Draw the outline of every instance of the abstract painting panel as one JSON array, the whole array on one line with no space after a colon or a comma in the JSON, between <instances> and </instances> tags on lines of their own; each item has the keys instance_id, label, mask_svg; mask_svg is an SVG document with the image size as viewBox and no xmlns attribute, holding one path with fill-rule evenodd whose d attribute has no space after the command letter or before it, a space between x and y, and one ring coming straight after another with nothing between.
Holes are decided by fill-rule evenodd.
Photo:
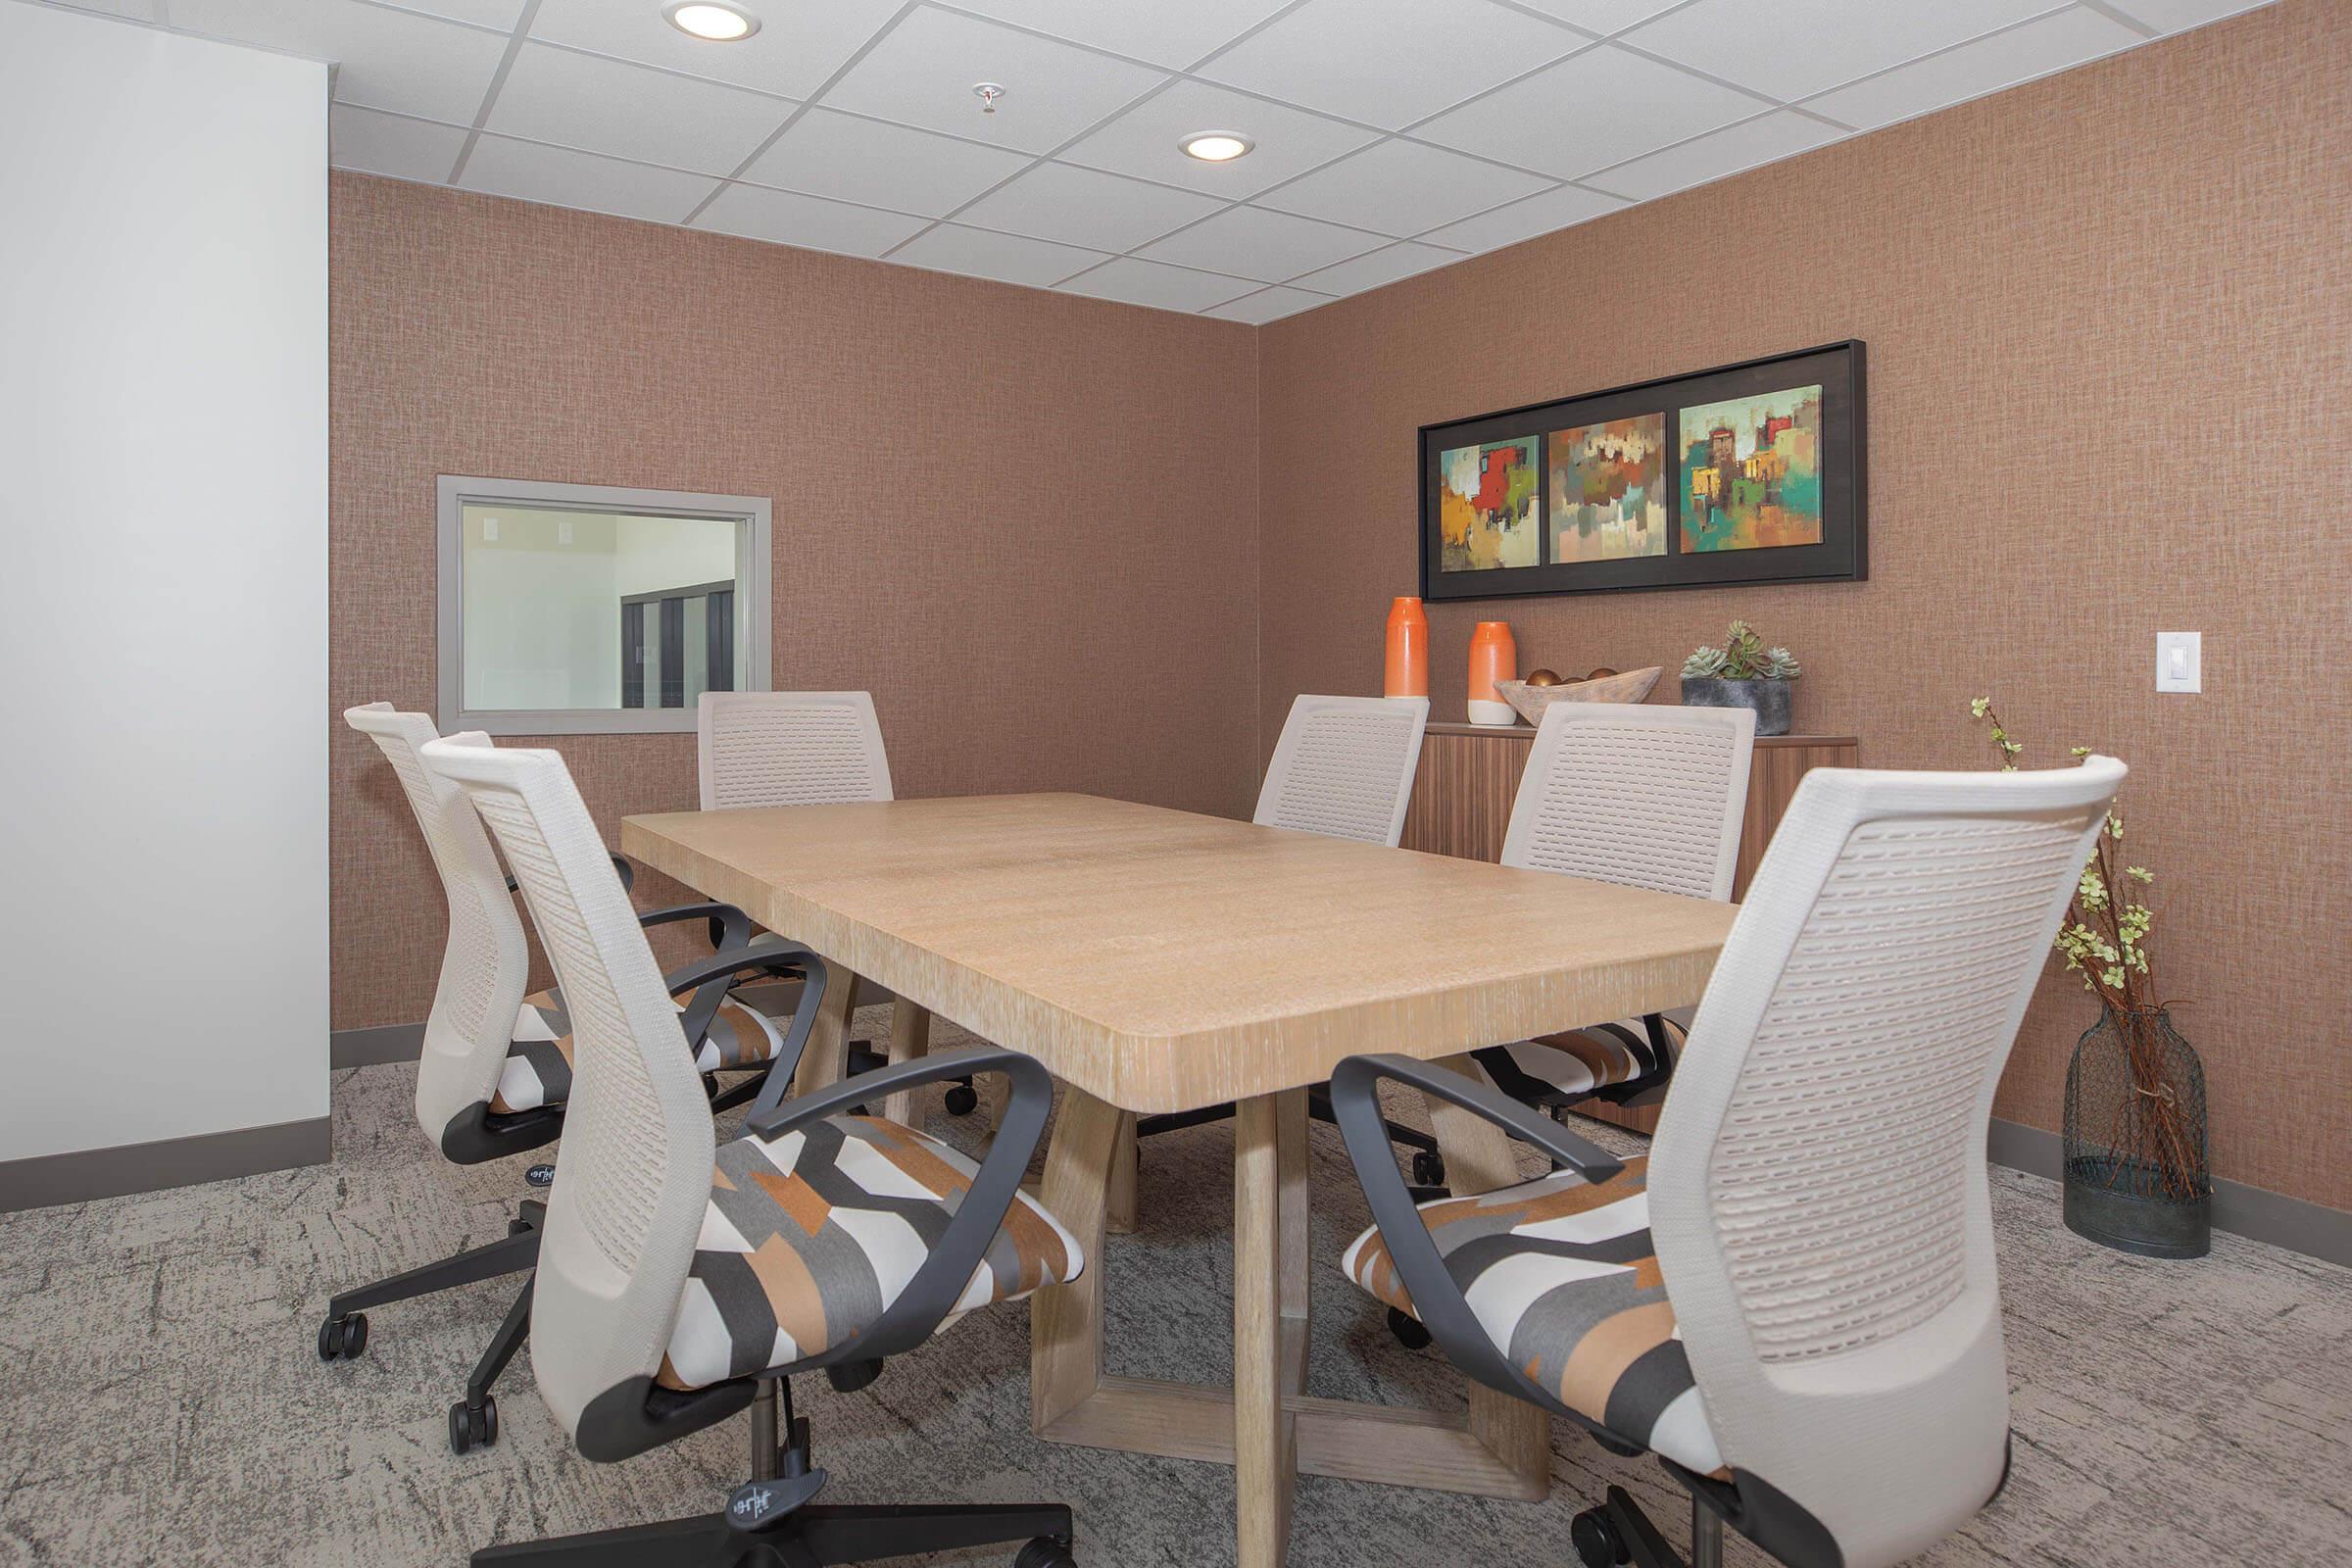
<instances>
[{"instance_id":1,"label":"abstract painting panel","mask_svg":"<svg viewBox=\"0 0 2352 1568\"><path fill-rule=\"evenodd\" d=\"M1542 500L1538 475L1537 438L1529 438L1449 449L1440 455L1443 571L1470 571L1531 566L1541 564Z\"/></svg>"},{"instance_id":2,"label":"abstract painting panel","mask_svg":"<svg viewBox=\"0 0 2352 1568\"><path fill-rule=\"evenodd\" d=\"M1821 544L1823 537L1822 431L1823 388L1814 384L1683 409L1681 413L1681 550L1691 553L1768 549Z\"/></svg>"},{"instance_id":3,"label":"abstract painting panel","mask_svg":"<svg viewBox=\"0 0 2352 1568\"><path fill-rule=\"evenodd\" d=\"M1667 444L1666 416L1661 412L1554 431L1549 438L1550 562L1592 562L1665 555L1668 547L1665 466Z\"/></svg>"}]
</instances>

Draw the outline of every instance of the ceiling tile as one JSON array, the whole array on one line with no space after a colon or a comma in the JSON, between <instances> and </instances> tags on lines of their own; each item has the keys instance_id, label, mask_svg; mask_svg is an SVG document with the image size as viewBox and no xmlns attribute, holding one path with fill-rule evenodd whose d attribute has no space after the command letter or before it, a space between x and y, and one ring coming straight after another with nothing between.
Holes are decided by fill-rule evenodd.
<instances>
[{"instance_id":1,"label":"ceiling tile","mask_svg":"<svg viewBox=\"0 0 2352 1568\"><path fill-rule=\"evenodd\" d=\"M2078 65L2143 41L2137 32L2098 13L2077 9L2050 16L1807 100L1805 108L1866 129L1886 125Z\"/></svg>"},{"instance_id":2,"label":"ceiling tile","mask_svg":"<svg viewBox=\"0 0 2352 1568\"><path fill-rule=\"evenodd\" d=\"M1196 312L1223 303L1250 290L1253 285L1230 277L1130 258L1119 258L1060 285L1061 291L1169 310Z\"/></svg>"},{"instance_id":3,"label":"ceiling tile","mask_svg":"<svg viewBox=\"0 0 2352 1568\"><path fill-rule=\"evenodd\" d=\"M1406 241L1292 280L1297 287L1337 295L1346 295L1371 289L1464 258L1457 253Z\"/></svg>"},{"instance_id":4,"label":"ceiling tile","mask_svg":"<svg viewBox=\"0 0 2352 1568\"><path fill-rule=\"evenodd\" d=\"M1030 164L1028 155L812 107L757 159L741 177L758 183L936 217L945 216Z\"/></svg>"},{"instance_id":5,"label":"ceiling tile","mask_svg":"<svg viewBox=\"0 0 2352 1568\"><path fill-rule=\"evenodd\" d=\"M952 224L940 224L889 255L889 261L1035 286L1047 286L1104 259L1102 253Z\"/></svg>"},{"instance_id":6,"label":"ceiling tile","mask_svg":"<svg viewBox=\"0 0 2352 1568\"><path fill-rule=\"evenodd\" d=\"M1271 282L1287 280L1297 274L1363 252L1382 243L1377 235L1251 207L1235 207L1146 247L1141 254L1154 260Z\"/></svg>"},{"instance_id":7,"label":"ceiling tile","mask_svg":"<svg viewBox=\"0 0 2352 1568\"><path fill-rule=\"evenodd\" d=\"M1277 286L1202 311L1202 315L1253 324L1261 324L1331 303L1330 297L1293 288Z\"/></svg>"},{"instance_id":8,"label":"ceiling tile","mask_svg":"<svg viewBox=\"0 0 2352 1568\"><path fill-rule=\"evenodd\" d=\"M694 227L789 245L875 258L929 226L925 219L753 185L733 184L725 186L695 220Z\"/></svg>"},{"instance_id":9,"label":"ceiling tile","mask_svg":"<svg viewBox=\"0 0 2352 1568\"><path fill-rule=\"evenodd\" d=\"M375 0L396 9L428 14L511 32L520 18L525 0Z\"/></svg>"},{"instance_id":10,"label":"ceiling tile","mask_svg":"<svg viewBox=\"0 0 2352 1568\"><path fill-rule=\"evenodd\" d=\"M458 184L467 189L531 201L677 224L713 190L716 182L710 177L601 157L592 154L485 134L478 139Z\"/></svg>"},{"instance_id":11,"label":"ceiling tile","mask_svg":"<svg viewBox=\"0 0 2352 1568\"><path fill-rule=\"evenodd\" d=\"M1181 5L1162 0L1107 5L1104 0L960 0L963 8L1095 47L1179 69L1190 66L1282 8L1288 0L1185 0Z\"/></svg>"},{"instance_id":12,"label":"ceiling tile","mask_svg":"<svg viewBox=\"0 0 2352 1568\"><path fill-rule=\"evenodd\" d=\"M469 132L466 129L394 116L340 103L330 113L330 164L335 168L434 183L445 183Z\"/></svg>"},{"instance_id":13,"label":"ceiling tile","mask_svg":"<svg viewBox=\"0 0 2352 1568\"><path fill-rule=\"evenodd\" d=\"M1890 4L1886 0L1778 0L1767 12L1746 0L1697 0L1694 4L1632 30L1624 41L1776 98L1791 101L2060 7L2064 0L1940 0L1932 4Z\"/></svg>"},{"instance_id":14,"label":"ceiling tile","mask_svg":"<svg viewBox=\"0 0 2352 1568\"><path fill-rule=\"evenodd\" d=\"M472 124L508 43L504 35L419 15L345 0L173 0L170 15L173 27L338 64L336 100L455 123Z\"/></svg>"},{"instance_id":15,"label":"ceiling tile","mask_svg":"<svg viewBox=\"0 0 2352 1568\"><path fill-rule=\"evenodd\" d=\"M1157 72L954 13L926 7L915 9L822 96L827 105L1036 153L1049 152L1166 79ZM1007 88L993 114L986 114L971 88L990 81Z\"/></svg>"},{"instance_id":16,"label":"ceiling tile","mask_svg":"<svg viewBox=\"0 0 2352 1568\"><path fill-rule=\"evenodd\" d=\"M1219 209L1216 198L1049 161L1039 165L956 215L961 222L1113 252L1127 251Z\"/></svg>"},{"instance_id":17,"label":"ceiling tile","mask_svg":"<svg viewBox=\"0 0 2352 1568\"><path fill-rule=\"evenodd\" d=\"M1574 25L1599 35L1608 35L1624 30L1677 4L1680 0L1525 0L1533 7Z\"/></svg>"},{"instance_id":18,"label":"ceiling tile","mask_svg":"<svg viewBox=\"0 0 2352 1568\"><path fill-rule=\"evenodd\" d=\"M1759 112L1767 105L1748 95L1704 80L1608 44L1568 59L1530 78L1415 128L1416 136L1572 178L1637 157Z\"/></svg>"},{"instance_id":19,"label":"ceiling tile","mask_svg":"<svg viewBox=\"0 0 2352 1568\"><path fill-rule=\"evenodd\" d=\"M762 26L748 39L721 44L693 38L667 23L660 0L542 0L531 28L531 36L800 99L810 98L855 52L883 27L900 9L899 0L799 0L757 6Z\"/></svg>"},{"instance_id":20,"label":"ceiling tile","mask_svg":"<svg viewBox=\"0 0 2352 1568\"><path fill-rule=\"evenodd\" d=\"M706 80L681 76L540 43L527 43L519 50L484 128L494 131L712 175L730 173L793 113L793 103Z\"/></svg>"},{"instance_id":21,"label":"ceiling tile","mask_svg":"<svg viewBox=\"0 0 2352 1568\"><path fill-rule=\"evenodd\" d=\"M1487 0L1307 0L1306 4L1199 68L1196 74L1313 109L1397 129L1588 43L1584 36Z\"/></svg>"},{"instance_id":22,"label":"ceiling tile","mask_svg":"<svg viewBox=\"0 0 2352 1568\"><path fill-rule=\"evenodd\" d=\"M1184 79L1150 98L1057 156L1063 161L1146 177L1234 199L1247 197L1375 140L1378 133L1200 82ZM1212 129L1243 132L1255 140L1255 149L1244 158L1221 164L1205 163L1183 154L1179 144L1187 135Z\"/></svg>"},{"instance_id":23,"label":"ceiling tile","mask_svg":"<svg viewBox=\"0 0 2352 1568\"><path fill-rule=\"evenodd\" d=\"M1564 186L1475 217L1420 236L1424 241L1481 253L1571 225L1628 205L1620 199L1574 186Z\"/></svg>"},{"instance_id":24,"label":"ceiling tile","mask_svg":"<svg viewBox=\"0 0 2352 1568\"><path fill-rule=\"evenodd\" d=\"M1414 234L1546 188L1548 179L1417 143L1392 138L1258 197L1258 205L1399 236Z\"/></svg>"},{"instance_id":25,"label":"ceiling tile","mask_svg":"<svg viewBox=\"0 0 2352 1568\"><path fill-rule=\"evenodd\" d=\"M1637 200L1652 199L1814 148L1847 134L1809 118L1787 111L1776 111L1592 176L1592 184Z\"/></svg>"},{"instance_id":26,"label":"ceiling tile","mask_svg":"<svg viewBox=\"0 0 2352 1568\"><path fill-rule=\"evenodd\" d=\"M2183 30L2261 7L2271 0L2113 0L2116 9L2146 24L2168 33Z\"/></svg>"}]
</instances>

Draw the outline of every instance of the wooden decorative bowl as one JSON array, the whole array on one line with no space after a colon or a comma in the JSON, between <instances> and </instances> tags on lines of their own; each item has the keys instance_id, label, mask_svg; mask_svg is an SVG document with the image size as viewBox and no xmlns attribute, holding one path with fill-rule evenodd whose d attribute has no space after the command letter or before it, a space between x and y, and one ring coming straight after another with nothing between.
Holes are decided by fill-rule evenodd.
<instances>
[{"instance_id":1,"label":"wooden decorative bowl","mask_svg":"<svg viewBox=\"0 0 2352 1568\"><path fill-rule=\"evenodd\" d=\"M1530 725L1540 725L1545 709L1554 701L1600 703L1643 703L1662 674L1662 666L1653 666L1590 680L1538 687L1519 680L1495 681L1495 690Z\"/></svg>"}]
</instances>

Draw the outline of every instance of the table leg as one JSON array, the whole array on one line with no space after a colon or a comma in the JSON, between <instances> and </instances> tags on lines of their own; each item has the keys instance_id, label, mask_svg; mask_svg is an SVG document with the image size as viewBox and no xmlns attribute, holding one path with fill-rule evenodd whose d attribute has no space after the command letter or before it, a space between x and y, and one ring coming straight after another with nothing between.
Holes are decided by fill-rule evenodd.
<instances>
[{"instance_id":1,"label":"table leg","mask_svg":"<svg viewBox=\"0 0 2352 1568\"><path fill-rule=\"evenodd\" d=\"M1109 1163L1120 1118L1118 1109L1081 1091L1064 1087L1051 1141L1041 1200L1075 1235L1085 1252L1085 1268L1077 1282L1041 1291L1032 1301L1032 1424L1038 1434L1093 1396L1102 1380L1104 1212Z\"/></svg>"},{"instance_id":2,"label":"table leg","mask_svg":"<svg viewBox=\"0 0 2352 1568\"><path fill-rule=\"evenodd\" d=\"M900 997L894 1001L888 1059L894 1065L925 1056L929 1053L932 1016L928 1009ZM906 1091L885 1096L882 1116L905 1125L918 1125L913 1091Z\"/></svg>"},{"instance_id":3,"label":"table leg","mask_svg":"<svg viewBox=\"0 0 2352 1568\"><path fill-rule=\"evenodd\" d=\"M830 962L826 990L795 1075L794 1093L804 1097L838 1082L844 1075L850 1022L858 986L858 977L843 965Z\"/></svg>"},{"instance_id":4,"label":"table leg","mask_svg":"<svg viewBox=\"0 0 2352 1568\"><path fill-rule=\"evenodd\" d=\"M1122 1112L1107 1180L1106 1230L1112 1234L1132 1234L1137 1226L1137 1196L1138 1162L1137 1118L1133 1112Z\"/></svg>"},{"instance_id":5,"label":"table leg","mask_svg":"<svg viewBox=\"0 0 2352 1568\"><path fill-rule=\"evenodd\" d=\"M1242 1568L1279 1568L1285 1559L1297 1467L1296 1419L1285 1400L1303 1393L1307 1332L1306 1093L1300 1089L1240 1102L1236 1114L1234 1401L1238 1561Z\"/></svg>"},{"instance_id":6,"label":"table leg","mask_svg":"<svg viewBox=\"0 0 2352 1568\"><path fill-rule=\"evenodd\" d=\"M1550 1473L1550 1416L1536 1406L1474 1382L1469 1385L1469 1431L1506 1467L1521 1476L1537 1498L1547 1493ZM1455 1196L1469 1197L1517 1184L1521 1179L1510 1139L1491 1121L1430 1098L1426 1102L1446 1168L1447 1186ZM1484 1081L1483 1075L1470 1056L1461 1055L1438 1063L1464 1076Z\"/></svg>"}]
</instances>

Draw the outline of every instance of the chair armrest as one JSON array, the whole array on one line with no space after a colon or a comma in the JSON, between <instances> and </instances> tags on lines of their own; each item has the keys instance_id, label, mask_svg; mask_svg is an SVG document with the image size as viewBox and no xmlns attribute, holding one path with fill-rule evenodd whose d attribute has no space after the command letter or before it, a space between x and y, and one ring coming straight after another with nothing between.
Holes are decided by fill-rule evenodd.
<instances>
[{"instance_id":1,"label":"chair armrest","mask_svg":"<svg viewBox=\"0 0 2352 1568\"><path fill-rule=\"evenodd\" d=\"M822 960L803 946L771 937L689 962L663 978L672 997L689 990L696 992L679 1016L689 1052L697 1051L730 989L733 977L746 973L777 973L794 968L804 972L803 994L785 1042L769 1069L768 1084L789 1084L826 988L827 969Z\"/></svg>"},{"instance_id":2,"label":"chair armrest","mask_svg":"<svg viewBox=\"0 0 2352 1568\"><path fill-rule=\"evenodd\" d=\"M960 1298L1005 1219L1043 1133L1053 1099L1052 1078L1035 1058L1006 1049L979 1048L936 1054L862 1074L772 1109L756 1110L746 1121L747 1133L767 1140L889 1095L949 1079L1002 1071L1011 1089L1003 1124L942 1237L897 1298L866 1332L809 1364L879 1359L915 1348L934 1334Z\"/></svg>"},{"instance_id":3,"label":"chair armrest","mask_svg":"<svg viewBox=\"0 0 2352 1568\"><path fill-rule=\"evenodd\" d=\"M1391 1079L1478 1115L1557 1159L1593 1183L1607 1181L1622 1172L1623 1162L1491 1087L1440 1065L1394 1054L1349 1056L1332 1074L1331 1102L1356 1176L1415 1314L1456 1368L1492 1388L1599 1430L1511 1364L1479 1322L1462 1290L1450 1274L1398 1169L1377 1098L1380 1080Z\"/></svg>"},{"instance_id":4,"label":"chair armrest","mask_svg":"<svg viewBox=\"0 0 2352 1568\"><path fill-rule=\"evenodd\" d=\"M714 902L700 902L640 912L637 917L642 928L693 919L709 919L714 926L712 947L719 952L740 949L752 940L752 923L744 911L732 905Z\"/></svg>"}]
</instances>

